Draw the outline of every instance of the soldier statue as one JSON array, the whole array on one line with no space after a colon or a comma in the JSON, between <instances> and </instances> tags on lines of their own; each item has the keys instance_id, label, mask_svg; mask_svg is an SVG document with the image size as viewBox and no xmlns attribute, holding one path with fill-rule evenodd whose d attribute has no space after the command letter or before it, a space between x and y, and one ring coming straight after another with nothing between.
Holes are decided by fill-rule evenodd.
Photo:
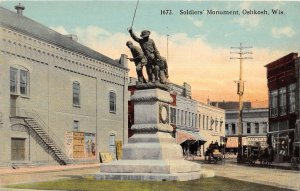
<instances>
[{"instance_id":1,"label":"soldier statue","mask_svg":"<svg viewBox=\"0 0 300 191\"><path fill-rule=\"evenodd\" d=\"M167 82L168 74L168 69L166 59L162 58L153 40L149 38L150 32L151 31L145 30L142 31L140 37L142 38L138 38L133 32L132 28L130 28L129 31L130 34L133 39L134 40L139 43L147 59L146 72L147 70L148 80L150 82L159 82L159 81L164 84Z\"/></svg>"},{"instance_id":2,"label":"soldier statue","mask_svg":"<svg viewBox=\"0 0 300 191\"><path fill-rule=\"evenodd\" d=\"M138 82L143 83L147 82L146 81L143 75L143 65L144 67L147 63L146 57L144 55L142 51L139 47L132 45L134 44L130 41L127 41L126 45L131 51L133 58L129 58L130 61L135 63L136 69L138 80Z\"/></svg>"}]
</instances>

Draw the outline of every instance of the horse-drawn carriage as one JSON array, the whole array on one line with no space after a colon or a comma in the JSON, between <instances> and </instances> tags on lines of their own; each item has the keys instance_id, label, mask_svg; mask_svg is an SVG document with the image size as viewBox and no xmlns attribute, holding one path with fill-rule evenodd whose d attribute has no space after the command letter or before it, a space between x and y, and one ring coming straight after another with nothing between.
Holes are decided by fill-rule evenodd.
<instances>
[{"instance_id":1,"label":"horse-drawn carriage","mask_svg":"<svg viewBox=\"0 0 300 191\"><path fill-rule=\"evenodd\" d=\"M224 163L225 159L224 161L224 147L216 145L210 145L207 149L205 153L205 162L212 163L216 163L220 162Z\"/></svg>"},{"instance_id":2,"label":"horse-drawn carriage","mask_svg":"<svg viewBox=\"0 0 300 191\"><path fill-rule=\"evenodd\" d=\"M260 163L260 165L265 166L270 166L273 161L274 155L273 149L270 147L266 147L264 148L259 145L247 145L249 146L244 146L243 151L244 149L242 160L243 162L248 164L250 166L254 166L258 160Z\"/></svg>"}]
</instances>

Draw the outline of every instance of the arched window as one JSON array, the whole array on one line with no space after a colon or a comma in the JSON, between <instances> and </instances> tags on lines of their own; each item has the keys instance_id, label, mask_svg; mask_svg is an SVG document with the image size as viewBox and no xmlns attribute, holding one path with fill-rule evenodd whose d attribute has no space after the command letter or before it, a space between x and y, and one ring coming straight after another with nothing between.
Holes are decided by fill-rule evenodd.
<instances>
[{"instance_id":1,"label":"arched window","mask_svg":"<svg viewBox=\"0 0 300 191\"><path fill-rule=\"evenodd\" d=\"M116 93L112 91L110 91L109 94L109 111L112 113L116 113Z\"/></svg>"},{"instance_id":2,"label":"arched window","mask_svg":"<svg viewBox=\"0 0 300 191\"><path fill-rule=\"evenodd\" d=\"M80 106L80 83L76 81L74 82L73 83L73 106Z\"/></svg>"}]
</instances>

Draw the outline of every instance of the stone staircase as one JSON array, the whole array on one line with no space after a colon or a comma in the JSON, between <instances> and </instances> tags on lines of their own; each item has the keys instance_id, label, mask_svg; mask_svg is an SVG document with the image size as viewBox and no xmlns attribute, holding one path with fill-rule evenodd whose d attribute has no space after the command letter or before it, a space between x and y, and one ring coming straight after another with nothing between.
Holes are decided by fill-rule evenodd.
<instances>
[{"instance_id":1,"label":"stone staircase","mask_svg":"<svg viewBox=\"0 0 300 191\"><path fill-rule=\"evenodd\" d=\"M28 126L29 128L30 133L35 137L38 142L44 149L46 151L60 164L63 165L67 165L69 162L68 158L60 148L56 145L54 141L48 134L44 129L40 123L34 118L30 117L25 117L24 120Z\"/></svg>"}]
</instances>

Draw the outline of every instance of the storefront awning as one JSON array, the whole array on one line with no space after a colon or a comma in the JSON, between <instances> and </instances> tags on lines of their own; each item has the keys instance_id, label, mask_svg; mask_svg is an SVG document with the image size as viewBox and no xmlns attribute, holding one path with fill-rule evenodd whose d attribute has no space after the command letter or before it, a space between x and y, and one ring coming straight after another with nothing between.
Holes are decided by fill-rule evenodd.
<instances>
[{"instance_id":1,"label":"storefront awning","mask_svg":"<svg viewBox=\"0 0 300 191\"><path fill-rule=\"evenodd\" d=\"M238 148L238 137L228 137L227 140L226 144L226 148ZM247 141L246 137L242 137L242 143L243 145L247 145Z\"/></svg>"},{"instance_id":2,"label":"storefront awning","mask_svg":"<svg viewBox=\"0 0 300 191\"><path fill-rule=\"evenodd\" d=\"M177 131L176 142L179 144L181 144L186 141L199 141L206 142L206 140L203 136L198 133L194 132L182 131Z\"/></svg>"}]
</instances>

